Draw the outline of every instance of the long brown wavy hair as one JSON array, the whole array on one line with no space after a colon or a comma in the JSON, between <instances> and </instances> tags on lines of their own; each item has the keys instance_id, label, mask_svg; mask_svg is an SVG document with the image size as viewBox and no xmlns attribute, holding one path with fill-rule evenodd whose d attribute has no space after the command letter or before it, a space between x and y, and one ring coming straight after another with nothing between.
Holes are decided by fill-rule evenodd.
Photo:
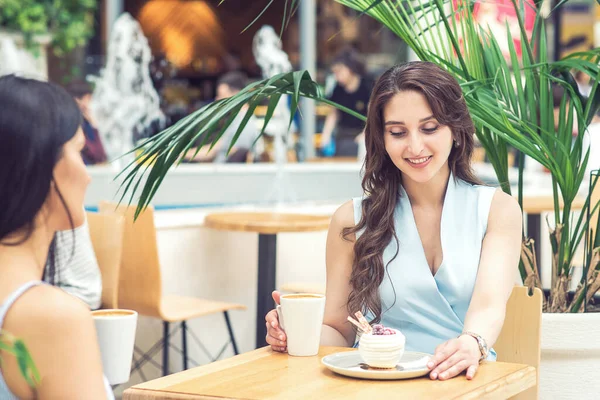
<instances>
[{"instance_id":1,"label":"long brown wavy hair","mask_svg":"<svg viewBox=\"0 0 600 400\"><path fill-rule=\"evenodd\" d=\"M451 150L448 161L450 169L454 177L473 184L481 184L473 173L470 163L474 145L473 135L475 131L460 85L450 74L433 63L425 62L411 62L391 67L377 81L373 89L369 103L365 130L366 156L363 168L362 186L365 196L362 202L362 213L360 221L355 226L343 228L342 237L346 240L352 240L351 235L361 232L354 245L354 258L350 280L352 288L347 304L348 311L351 316L358 310L373 317L372 322L381 321L382 307L378 290L387 272L387 267L397 254L384 266L383 253L393 238L398 245L398 239L394 223L394 211L400 197L401 173L388 156L384 142L384 128L383 109L393 96L403 91L415 91L421 93L426 99L435 117L439 123L450 128L454 138L459 145Z\"/></svg>"}]
</instances>

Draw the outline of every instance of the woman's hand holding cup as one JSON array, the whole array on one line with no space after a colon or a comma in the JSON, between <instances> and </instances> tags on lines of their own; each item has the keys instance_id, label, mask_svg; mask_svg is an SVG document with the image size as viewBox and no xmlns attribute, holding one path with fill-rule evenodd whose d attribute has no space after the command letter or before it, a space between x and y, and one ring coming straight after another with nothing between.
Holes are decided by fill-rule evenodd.
<instances>
[{"instance_id":1,"label":"woman's hand holding cup","mask_svg":"<svg viewBox=\"0 0 600 400\"><path fill-rule=\"evenodd\" d=\"M266 324L267 332L266 341L271 347L273 351L282 352L287 352L287 338L285 333L280 324L278 314L276 309L272 309L266 316ZM280 303L280 298L281 294L277 291L273 291L272 296L276 304L279 305Z\"/></svg>"}]
</instances>

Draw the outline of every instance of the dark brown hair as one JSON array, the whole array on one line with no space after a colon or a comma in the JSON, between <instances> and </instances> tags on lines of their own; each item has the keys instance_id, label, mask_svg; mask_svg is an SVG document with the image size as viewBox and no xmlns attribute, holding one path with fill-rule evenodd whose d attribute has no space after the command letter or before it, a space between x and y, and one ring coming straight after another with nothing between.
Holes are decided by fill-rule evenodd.
<instances>
[{"instance_id":1,"label":"dark brown hair","mask_svg":"<svg viewBox=\"0 0 600 400\"><path fill-rule=\"evenodd\" d=\"M474 126L459 84L450 74L433 63L425 62L411 62L395 66L383 73L374 86L370 99L365 130L366 156L363 171L362 187L365 194L362 204L362 214L359 222L353 227L344 228L342 233L343 239L350 240L350 235L361 232L354 245L354 258L350 280L352 288L347 304L350 315L359 310L372 316L372 323L381 321L382 307L378 290L385 276L387 267L397 254L384 266L382 254L393 238L398 243L397 233L395 229L394 211L400 196L401 172L393 163L386 152L384 141L384 130L383 109L393 96L403 91L415 91L421 93L426 99L437 121L451 129L454 138L459 145L451 150L448 161L450 169L454 177L473 184L481 184L473 173L470 163L474 145Z\"/></svg>"}]
</instances>

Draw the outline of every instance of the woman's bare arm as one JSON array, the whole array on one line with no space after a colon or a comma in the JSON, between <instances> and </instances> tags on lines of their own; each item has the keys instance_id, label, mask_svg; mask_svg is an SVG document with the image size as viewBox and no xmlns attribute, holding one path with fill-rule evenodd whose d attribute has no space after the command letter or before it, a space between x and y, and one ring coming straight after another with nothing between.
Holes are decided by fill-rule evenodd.
<instances>
[{"instance_id":1,"label":"woman's bare arm","mask_svg":"<svg viewBox=\"0 0 600 400\"><path fill-rule=\"evenodd\" d=\"M487 231L483 242L477 277L474 290L466 316L463 331L477 334L483 337L490 348L498 338L504 321L506 304L516 280L521 244L522 220L521 211L514 198L498 190L494 195L488 219ZM427 367L431 369L430 378L435 379L449 379L466 370L467 379L473 379L478 367L481 354L476 339L468 335L462 335L458 338L453 338L439 345Z\"/></svg>"},{"instance_id":2,"label":"woman's bare arm","mask_svg":"<svg viewBox=\"0 0 600 400\"><path fill-rule=\"evenodd\" d=\"M349 201L343 204L333 215L328 234L326 250L327 279L324 324L321 339L321 345L328 346L352 346L355 339L355 331L353 327L347 320L348 313L347 306L348 296L351 290L350 281L354 256L353 257L354 234L351 241L343 240L342 235L343 228L355 226L353 201Z\"/></svg>"},{"instance_id":3,"label":"woman's bare arm","mask_svg":"<svg viewBox=\"0 0 600 400\"><path fill-rule=\"evenodd\" d=\"M521 246L522 224L522 214L517 202L513 197L499 190L494 195L488 219L488 227L483 243L477 278L474 291L465 320L464 330L474 332L482 336L490 347L494 344L500 333L504 321L506 304L516 282Z\"/></svg>"},{"instance_id":4,"label":"woman's bare arm","mask_svg":"<svg viewBox=\"0 0 600 400\"><path fill-rule=\"evenodd\" d=\"M10 356L4 357L3 373L9 387L14 393L23 398L54 399L107 399L107 394L104 385L101 359L94 324L89 310L83 302L56 288L48 286L41 286L30 289L10 309L6 319L4 328L24 341L42 378L34 392L21 377L15 358Z\"/></svg>"},{"instance_id":5,"label":"woman's bare arm","mask_svg":"<svg viewBox=\"0 0 600 400\"><path fill-rule=\"evenodd\" d=\"M328 144L331 140L333 132L337 124L339 117L339 111L331 106L331 109L327 115L324 124L321 139L321 148Z\"/></svg>"}]
</instances>

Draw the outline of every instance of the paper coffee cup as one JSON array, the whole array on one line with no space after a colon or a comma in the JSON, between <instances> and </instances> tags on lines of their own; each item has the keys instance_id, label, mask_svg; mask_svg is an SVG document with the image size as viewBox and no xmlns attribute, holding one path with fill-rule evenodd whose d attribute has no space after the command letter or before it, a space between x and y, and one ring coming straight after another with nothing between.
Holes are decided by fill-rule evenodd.
<instances>
[{"instance_id":1,"label":"paper coffee cup","mask_svg":"<svg viewBox=\"0 0 600 400\"><path fill-rule=\"evenodd\" d=\"M104 374L111 385L115 385L127 382L129 380L134 348L136 330L138 314L135 311L122 309L100 309L102 310L91 311L95 324L102 361Z\"/></svg>"},{"instance_id":2,"label":"paper coffee cup","mask_svg":"<svg viewBox=\"0 0 600 400\"><path fill-rule=\"evenodd\" d=\"M325 307L325 296L318 294L299 293L295 294L282 295L280 299L280 303L277 307L279 322L286 334L288 354L294 356L313 356L318 354Z\"/></svg>"}]
</instances>

